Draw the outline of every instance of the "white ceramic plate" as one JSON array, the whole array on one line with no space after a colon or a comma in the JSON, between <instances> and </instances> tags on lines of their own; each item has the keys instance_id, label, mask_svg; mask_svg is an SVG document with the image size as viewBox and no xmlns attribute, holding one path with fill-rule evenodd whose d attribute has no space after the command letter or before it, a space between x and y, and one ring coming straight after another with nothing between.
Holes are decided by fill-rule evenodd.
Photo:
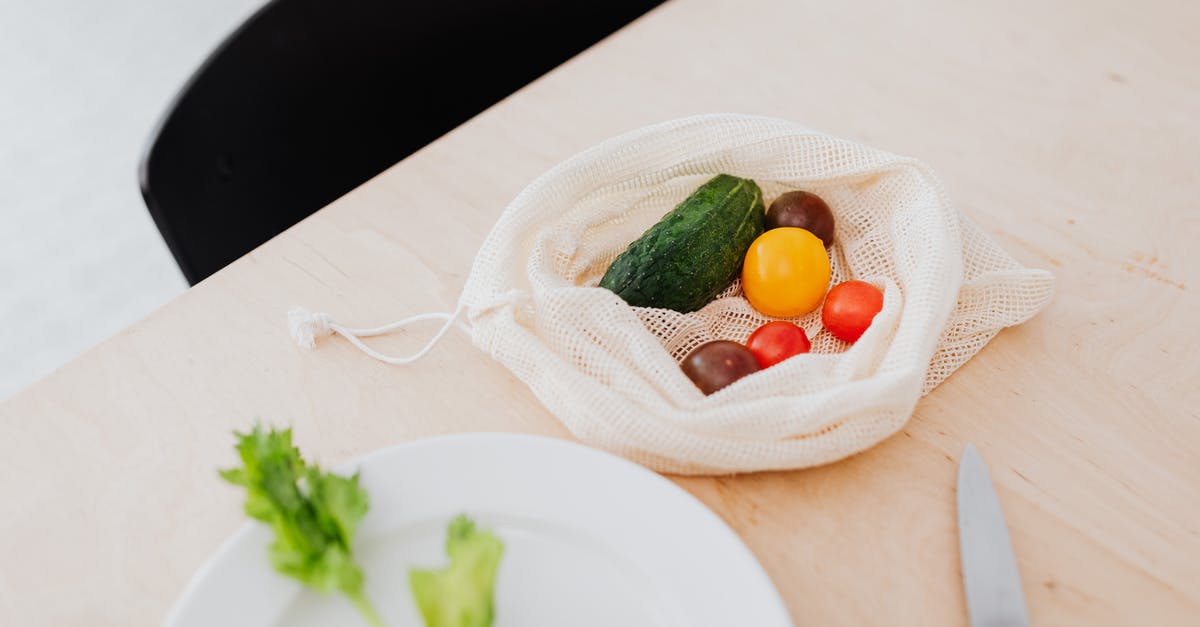
<instances>
[{"instance_id":1,"label":"white ceramic plate","mask_svg":"<svg viewBox=\"0 0 1200 627\"><path fill-rule=\"evenodd\" d=\"M496 580L496 627L730 626L791 627L789 616L772 583L740 539L712 512L675 484L629 461L566 441L521 435L475 434L424 440L381 450L339 470L361 470L361 481L371 497L371 508L360 528L354 552L365 570L367 593L389 627L422 627L406 576L410 568L444 566L444 536L448 521L462 511L500 536L506 547ZM363 625L352 606L340 596L315 594L270 569L267 558L268 529L250 522L226 543L194 577L164 623L170 627Z\"/></svg>"}]
</instances>

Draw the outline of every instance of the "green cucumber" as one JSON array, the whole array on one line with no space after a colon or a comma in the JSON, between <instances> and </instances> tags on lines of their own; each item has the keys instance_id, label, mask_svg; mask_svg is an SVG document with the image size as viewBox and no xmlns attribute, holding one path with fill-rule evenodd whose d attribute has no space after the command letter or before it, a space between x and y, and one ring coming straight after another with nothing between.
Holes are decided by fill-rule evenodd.
<instances>
[{"instance_id":1,"label":"green cucumber","mask_svg":"<svg viewBox=\"0 0 1200 627\"><path fill-rule=\"evenodd\" d=\"M763 233L765 209L760 188L754 181L721 173L700 187L629 246L609 267L598 286L611 290L632 306L670 309L684 313L700 309L728 287L740 273L745 255L752 242Z\"/></svg>"}]
</instances>

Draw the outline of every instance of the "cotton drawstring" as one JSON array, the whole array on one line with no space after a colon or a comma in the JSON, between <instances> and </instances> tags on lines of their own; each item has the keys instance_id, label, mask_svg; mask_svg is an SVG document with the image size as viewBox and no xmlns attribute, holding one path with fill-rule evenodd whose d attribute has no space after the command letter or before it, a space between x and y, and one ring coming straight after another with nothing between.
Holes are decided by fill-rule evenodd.
<instances>
[{"instance_id":1,"label":"cotton drawstring","mask_svg":"<svg viewBox=\"0 0 1200 627\"><path fill-rule=\"evenodd\" d=\"M389 364L402 365L417 361L426 355L454 325L465 307L460 303L452 313L426 313L374 328L358 329L343 326L334 321L328 314L320 312L312 312L301 307L295 307L288 312L289 331L292 337L302 348L311 349L315 347L316 339L336 334L342 336L364 353L375 359ZM364 343L361 338L376 336L392 332L414 323L428 320L445 320L444 324L423 348L413 355L405 357L394 357L378 352Z\"/></svg>"}]
</instances>

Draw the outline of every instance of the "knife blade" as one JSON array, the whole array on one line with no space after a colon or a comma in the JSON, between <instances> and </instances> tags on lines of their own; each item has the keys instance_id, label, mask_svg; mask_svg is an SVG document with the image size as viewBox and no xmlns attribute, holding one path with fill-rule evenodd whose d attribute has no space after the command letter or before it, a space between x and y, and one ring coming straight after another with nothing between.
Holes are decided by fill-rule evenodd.
<instances>
[{"instance_id":1,"label":"knife blade","mask_svg":"<svg viewBox=\"0 0 1200 627\"><path fill-rule=\"evenodd\" d=\"M968 442L960 459L957 482L957 505L960 552L964 588L971 627L1029 627L1028 615L1015 558L1002 510L985 462L972 444Z\"/></svg>"}]
</instances>

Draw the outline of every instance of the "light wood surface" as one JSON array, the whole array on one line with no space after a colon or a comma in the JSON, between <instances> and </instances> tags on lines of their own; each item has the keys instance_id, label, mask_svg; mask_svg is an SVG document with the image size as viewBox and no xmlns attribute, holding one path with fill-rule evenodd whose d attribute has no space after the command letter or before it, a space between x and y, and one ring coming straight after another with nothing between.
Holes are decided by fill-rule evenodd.
<instances>
[{"instance_id":1,"label":"light wood surface","mask_svg":"<svg viewBox=\"0 0 1200 627\"><path fill-rule=\"evenodd\" d=\"M729 522L760 558L800 625L966 625L952 500L956 459L969 439L989 462L1009 524L1034 625L1195 625L1200 618L1200 258L1200 90L1199 6L1192 2L916 3L674 0L244 258L0 407L0 625L134 625L158 623L196 567L243 521L237 492L217 480L215 469L233 462L230 431L258 419L294 424L299 445L327 465L396 442L447 432L489 429L567 435L517 380L456 332L417 366L396 369L367 359L342 341L326 341L313 353L302 353L287 338L282 316L293 303L336 313L343 322L367 325L453 305L478 245L506 202L541 171L610 135L684 114L723 110L776 115L929 162L943 178L954 200L1024 262L1056 272L1059 292L1048 310L1022 327L1007 330L919 405L905 431L849 461L807 471L677 480ZM419 328L377 343L395 352L417 346L428 333Z\"/></svg>"}]
</instances>

